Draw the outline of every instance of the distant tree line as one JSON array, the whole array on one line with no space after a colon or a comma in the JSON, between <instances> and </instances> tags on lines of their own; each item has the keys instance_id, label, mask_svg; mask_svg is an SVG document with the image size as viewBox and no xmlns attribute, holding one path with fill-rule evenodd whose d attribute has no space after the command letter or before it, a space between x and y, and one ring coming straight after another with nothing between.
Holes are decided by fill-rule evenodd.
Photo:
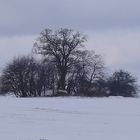
<instances>
[{"instance_id":1,"label":"distant tree line","mask_svg":"<svg viewBox=\"0 0 140 140\"><path fill-rule=\"evenodd\" d=\"M101 55L97 55L94 51L89 51L84 48L84 44L86 40L86 37L78 32L68 29L62 29L55 31L49 29L45 29L40 35L40 36L35 43L33 48L33 52L42 56L39 60L31 56L25 56L14 58L4 69L1 76L1 85L0 89L2 94L10 93L14 93L18 97L28 97L51 96L79 96L100 97L117 96L132 97L136 97L138 89L138 85L136 83L136 78L128 72L121 70L114 72L113 75L109 76L106 75L105 65L103 59Z\"/></svg>"}]
</instances>

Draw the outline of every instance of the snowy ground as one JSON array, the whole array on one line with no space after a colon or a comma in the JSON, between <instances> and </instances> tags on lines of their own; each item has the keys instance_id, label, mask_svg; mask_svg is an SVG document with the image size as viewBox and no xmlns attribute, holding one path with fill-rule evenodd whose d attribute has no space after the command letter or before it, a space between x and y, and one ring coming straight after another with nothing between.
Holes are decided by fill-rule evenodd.
<instances>
[{"instance_id":1,"label":"snowy ground","mask_svg":"<svg viewBox=\"0 0 140 140\"><path fill-rule=\"evenodd\" d=\"M49 140L140 140L140 99L138 98L91 98L31 98L23 99L19 98L7 97L0 97L0 140L38 140L42 139Z\"/></svg>"}]
</instances>

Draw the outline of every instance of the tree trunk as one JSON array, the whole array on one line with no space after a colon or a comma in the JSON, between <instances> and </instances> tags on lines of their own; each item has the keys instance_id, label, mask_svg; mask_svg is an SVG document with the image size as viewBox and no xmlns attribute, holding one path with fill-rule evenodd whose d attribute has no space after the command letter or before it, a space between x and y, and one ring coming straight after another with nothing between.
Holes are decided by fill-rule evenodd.
<instances>
[{"instance_id":1,"label":"tree trunk","mask_svg":"<svg viewBox=\"0 0 140 140\"><path fill-rule=\"evenodd\" d=\"M58 89L65 90L66 82L66 73L67 72L63 71L60 76L60 78L58 84Z\"/></svg>"}]
</instances>

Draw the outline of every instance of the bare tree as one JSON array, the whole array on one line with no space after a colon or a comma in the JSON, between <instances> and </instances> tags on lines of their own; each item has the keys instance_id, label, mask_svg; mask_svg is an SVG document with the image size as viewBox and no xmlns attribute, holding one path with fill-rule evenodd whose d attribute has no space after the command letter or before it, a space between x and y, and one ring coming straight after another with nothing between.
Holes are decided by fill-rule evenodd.
<instances>
[{"instance_id":1,"label":"bare tree","mask_svg":"<svg viewBox=\"0 0 140 140\"><path fill-rule=\"evenodd\" d=\"M66 88L66 77L71 66L75 63L78 58L77 57L77 52L78 52L80 48L84 46L83 44L86 40L85 36L84 36L79 33L69 29L61 29L53 32L53 31L49 29L45 29L41 34L34 46L34 50L38 53L43 55L47 58L51 59L54 63L57 69L58 75L58 85L57 83L58 89L65 90Z\"/></svg>"},{"instance_id":2,"label":"bare tree","mask_svg":"<svg viewBox=\"0 0 140 140\"><path fill-rule=\"evenodd\" d=\"M3 90L5 90L7 92L14 92L14 93L17 97L21 96L19 97L27 97L27 92L28 94L26 85L27 83L27 74L28 76L27 65L28 62L27 59L24 57L21 58L17 58L12 61L12 63L8 64L6 68L4 69L2 77L2 84Z\"/></svg>"},{"instance_id":3,"label":"bare tree","mask_svg":"<svg viewBox=\"0 0 140 140\"><path fill-rule=\"evenodd\" d=\"M38 75L39 73L38 77L40 77L38 82L38 85L42 85L43 87L41 88L43 88L42 92L43 96L51 96L55 94L55 90L56 86L55 88L56 82L56 71L55 67L51 61L49 60L45 60L44 62L44 60L40 62L40 65L38 69ZM50 89L52 92L48 94L47 92L49 91Z\"/></svg>"},{"instance_id":4,"label":"bare tree","mask_svg":"<svg viewBox=\"0 0 140 140\"><path fill-rule=\"evenodd\" d=\"M49 89L53 90L54 80L54 74L55 70L52 65L48 62L40 61L38 61L32 57L26 57L24 56L22 57L15 58L11 63L10 62L7 66L3 71L1 80L2 82L2 89L3 93L12 92L18 97L25 97L42 96L46 96L46 91Z\"/></svg>"},{"instance_id":5,"label":"bare tree","mask_svg":"<svg viewBox=\"0 0 140 140\"><path fill-rule=\"evenodd\" d=\"M102 77L104 77L104 64L101 56L94 53L96 52L92 51L85 50L80 52L80 56L75 65L73 65L70 76L69 77L69 84L68 86L69 92L73 92L77 95L82 95L82 96L86 95L91 94L90 96L94 95L93 94L93 92L91 92L91 88L93 88L93 83Z\"/></svg>"}]
</instances>

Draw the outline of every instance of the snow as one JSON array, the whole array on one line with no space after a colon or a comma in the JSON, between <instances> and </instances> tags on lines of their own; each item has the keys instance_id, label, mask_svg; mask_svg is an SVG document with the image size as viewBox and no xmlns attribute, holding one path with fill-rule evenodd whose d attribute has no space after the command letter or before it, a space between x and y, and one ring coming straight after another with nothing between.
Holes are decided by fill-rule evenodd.
<instances>
[{"instance_id":1,"label":"snow","mask_svg":"<svg viewBox=\"0 0 140 140\"><path fill-rule=\"evenodd\" d=\"M140 140L140 98L123 98L121 97L117 98L113 97L109 98L77 98L71 97L59 98L61 97L53 98L24 98L4 97L0 97L0 140L41 140L39 139L47 140Z\"/></svg>"}]
</instances>

